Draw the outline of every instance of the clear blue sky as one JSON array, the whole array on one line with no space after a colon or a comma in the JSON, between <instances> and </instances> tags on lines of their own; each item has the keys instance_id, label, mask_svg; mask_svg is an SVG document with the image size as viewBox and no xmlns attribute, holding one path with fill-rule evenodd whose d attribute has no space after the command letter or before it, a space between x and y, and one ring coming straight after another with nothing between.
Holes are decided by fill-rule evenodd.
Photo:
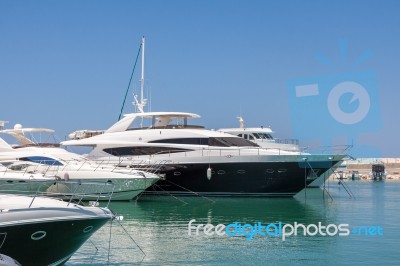
<instances>
[{"instance_id":1,"label":"clear blue sky","mask_svg":"<svg viewBox=\"0 0 400 266\"><path fill-rule=\"evenodd\" d=\"M229 0L199 1L15 1L0 0L0 85L1 91L0 120L9 120L8 128L19 122L27 127L46 127L55 129L62 140L68 132L80 129L105 129L117 120L142 35L146 36L146 90L151 96L151 111L178 111L198 113L203 117L197 122L211 128L238 126L236 116L243 115L247 126L271 125L278 137L304 138L303 143L320 142L338 144L353 141L374 146L382 157L399 157L400 144L398 140L400 93L398 88L400 83L400 28L400 1L235 1ZM322 82L332 77L338 82L343 78L356 81L360 77L355 74L366 70L373 71L367 78L373 82L371 96L371 110L373 118L367 119L354 130L328 120L321 108L326 108L327 91L320 97L308 98L323 104L297 103L292 89L296 82ZM352 113L360 103L342 97L340 105ZM132 87L124 113L132 112ZM139 89L139 67L134 78L134 88ZM360 158L363 154L356 150L352 153Z\"/></svg>"}]
</instances>

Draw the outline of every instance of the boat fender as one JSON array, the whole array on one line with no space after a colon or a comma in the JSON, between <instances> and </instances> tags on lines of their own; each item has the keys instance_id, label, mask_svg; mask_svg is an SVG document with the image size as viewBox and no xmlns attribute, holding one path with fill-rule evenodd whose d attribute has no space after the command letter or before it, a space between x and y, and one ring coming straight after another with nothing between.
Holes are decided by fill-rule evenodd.
<instances>
[{"instance_id":1,"label":"boat fender","mask_svg":"<svg viewBox=\"0 0 400 266\"><path fill-rule=\"evenodd\" d=\"M210 180L211 180L212 175L212 171L210 167L207 169L207 179Z\"/></svg>"},{"instance_id":2,"label":"boat fender","mask_svg":"<svg viewBox=\"0 0 400 266\"><path fill-rule=\"evenodd\" d=\"M67 181L69 180L69 175L70 174L66 173L64 175L64 180Z\"/></svg>"}]
</instances>

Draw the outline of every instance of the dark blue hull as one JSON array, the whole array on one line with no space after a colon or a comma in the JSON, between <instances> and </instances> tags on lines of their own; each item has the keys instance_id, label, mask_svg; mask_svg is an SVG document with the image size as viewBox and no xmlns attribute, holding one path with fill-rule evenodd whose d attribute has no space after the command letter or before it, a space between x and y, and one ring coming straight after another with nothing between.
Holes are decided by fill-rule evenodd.
<instances>
[{"instance_id":1,"label":"dark blue hull","mask_svg":"<svg viewBox=\"0 0 400 266\"><path fill-rule=\"evenodd\" d=\"M165 179L159 181L144 192L148 194L195 195L224 196L293 196L303 189L318 177L325 173L340 161L329 161L328 163L323 161L304 164L293 162L280 162L228 163L211 164L212 174L210 179L207 175L208 164L181 164L173 169L169 169L165 171Z\"/></svg>"},{"instance_id":2,"label":"dark blue hull","mask_svg":"<svg viewBox=\"0 0 400 266\"><path fill-rule=\"evenodd\" d=\"M39 221L34 223L30 223L17 225L0 226L0 253L8 256L16 260L23 265L63 265L81 246L88 238L109 220L109 218L96 218L92 219L77 219L65 221Z\"/></svg>"}]
</instances>

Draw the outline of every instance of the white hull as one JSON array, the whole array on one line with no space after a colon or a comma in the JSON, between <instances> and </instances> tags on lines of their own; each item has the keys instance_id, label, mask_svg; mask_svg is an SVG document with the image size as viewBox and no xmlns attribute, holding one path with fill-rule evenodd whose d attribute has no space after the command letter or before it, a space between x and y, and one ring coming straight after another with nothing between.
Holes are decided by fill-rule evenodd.
<instances>
[{"instance_id":1,"label":"white hull","mask_svg":"<svg viewBox=\"0 0 400 266\"><path fill-rule=\"evenodd\" d=\"M131 200L160 179L157 175L145 173L142 175L113 172L97 172L79 171L75 172L65 171L58 171L58 175L45 175L37 173L30 173L14 171L0 172L0 192L11 194L20 194L31 195L37 192L45 193L49 192L53 194L58 193L61 197L64 195L68 196L74 193L82 200L109 200L108 195L112 195L110 200ZM82 185L82 183L90 183L93 185ZM64 176L61 180L60 176Z\"/></svg>"}]
</instances>

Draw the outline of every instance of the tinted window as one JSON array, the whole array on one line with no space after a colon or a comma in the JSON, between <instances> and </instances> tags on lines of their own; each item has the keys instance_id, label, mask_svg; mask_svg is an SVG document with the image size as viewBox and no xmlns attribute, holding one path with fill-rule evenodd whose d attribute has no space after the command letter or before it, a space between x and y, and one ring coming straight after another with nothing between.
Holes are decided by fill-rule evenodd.
<instances>
[{"instance_id":1,"label":"tinted window","mask_svg":"<svg viewBox=\"0 0 400 266\"><path fill-rule=\"evenodd\" d=\"M104 149L103 151L109 154L116 156L133 156L146 155L163 154L174 153L190 151L191 150L186 149L182 149L163 147L119 147L117 148L112 148Z\"/></svg>"},{"instance_id":2,"label":"tinted window","mask_svg":"<svg viewBox=\"0 0 400 266\"><path fill-rule=\"evenodd\" d=\"M51 165L55 165L60 166L58 165L63 165L62 163L52 158L40 156L30 156L32 157L28 157L20 158L20 160L24 161L28 161L42 164Z\"/></svg>"},{"instance_id":3,"label":"tinted window","mask_svg":"<svg viewBox=\"0 0 400 266\"><path fill-rule=\"evenodd\" d=\"M258 145L252 142L242 138L228 137L223 137L221 138L209 138L209 145L212 146L229 147L233 146L244 147L249 146L258 147Z\"/></svg>"},{"instance_id":4,"label":"tinted window","mask_svg":"<svg viewBox=\"0 0 400 266\"><path fill-rule=\"evenodd\" d=\"M271 139L272 141L273 138L270 134L264 133L264 135L267 139Z\"/></svg>"},{"instance_id":5,"label":"tinted window","mask_svg":"<svg viewBox=\"0 0 400 266\"><path fill-rule=\"evenodd\" d=\"M197 145L208 145L208 139L206 138L175 138L173 139L166 139L151 141L148 142L151 143L165 143L178 144Z\"/></svg>"},{"instance_id":6,"label":"tinted window","mask_svg":"<svg viewBox=\"0 0 400 266\"><path fill-rule=\"evenodd\" d=\"M259 134L257 133L253 133L254 137L258 139L260 139L261 138Z\"/></svg>"}]
</instances>

